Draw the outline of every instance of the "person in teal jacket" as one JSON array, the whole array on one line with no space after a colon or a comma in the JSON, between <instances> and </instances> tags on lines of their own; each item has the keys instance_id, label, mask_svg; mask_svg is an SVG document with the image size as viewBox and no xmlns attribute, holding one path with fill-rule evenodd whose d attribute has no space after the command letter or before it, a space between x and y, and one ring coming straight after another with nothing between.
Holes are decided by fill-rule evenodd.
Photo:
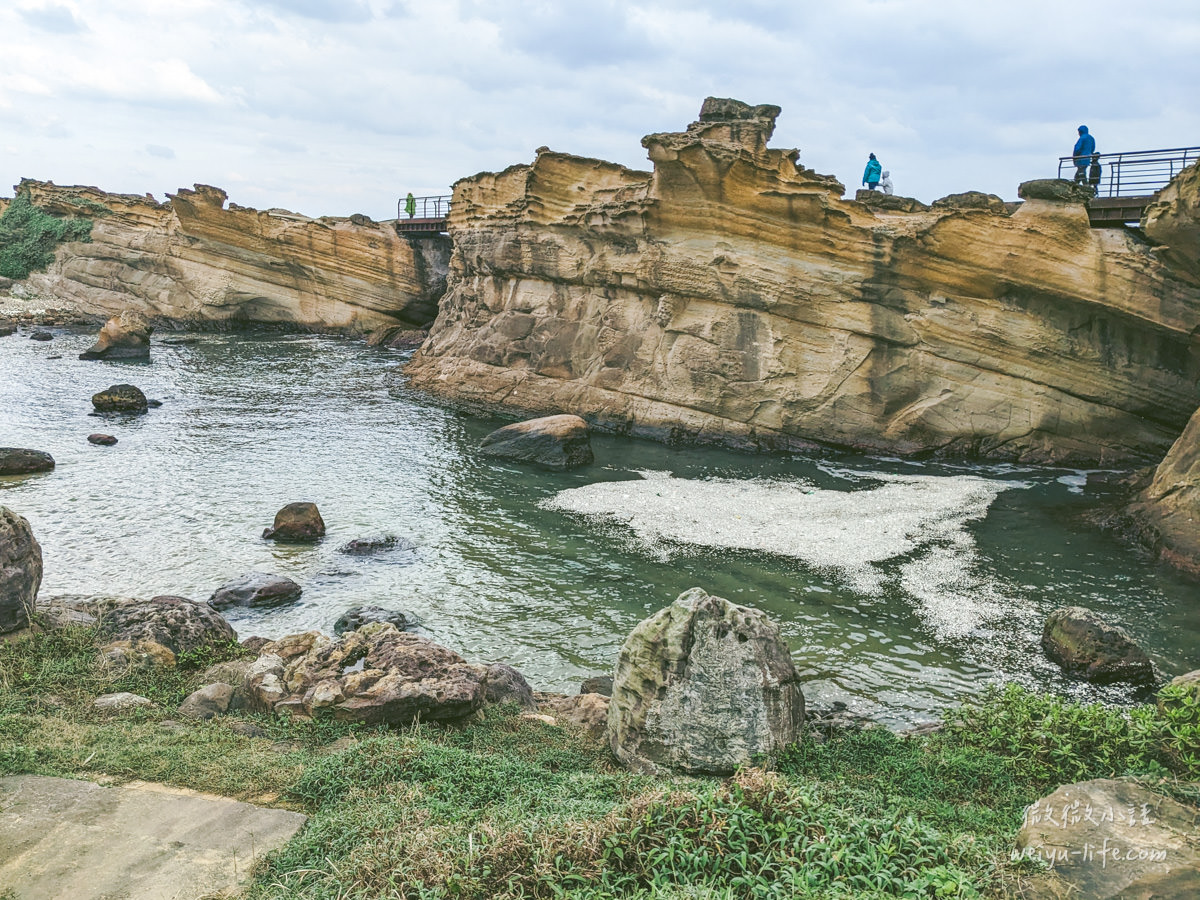
<instances>
[{"instance_id":1,"label":"person in teal jacket","mask_svg":"<svg viewBox=\"0 0 1200 900\"><path fill-rule=\"evenodd\" d=\"M882 168L874 153L870 153L868 162L864 171L863 179L862 183L868 187L868 189L874 191L877 187L881 177Z\"/></svg>"},{"instance_id":2,"label":"person in teal jacket","mask_svg":"<svg viewBox=\"0 0 1200 900\"><path fill-rule=\"evenodd\" d=\"M1087 125L1081 125L1078 129L1079 137L1073 149L1073 161L1077 169L1075 177L1076 182L1082 184L1086 183L1088 165L1095 150L1096 144L1094 137L1090 135Z\"/></svg>"}]
</instances>

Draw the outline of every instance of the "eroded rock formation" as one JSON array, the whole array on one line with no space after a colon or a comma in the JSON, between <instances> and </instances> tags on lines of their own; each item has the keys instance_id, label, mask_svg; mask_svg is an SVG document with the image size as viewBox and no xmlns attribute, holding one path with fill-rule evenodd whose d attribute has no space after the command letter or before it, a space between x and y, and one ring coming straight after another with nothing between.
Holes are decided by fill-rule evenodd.
<instances>
[{"instance_id":1,"label":"eroded rock formation","mask_svg":"<svg viewBox=\"0 0 1200 900\"><path fill-rule=\"evenodd\" d=\"M91 242L63 244L49 270L29 276L28 288L89 314L110 316L132 308L149 318L204 323L250 322L295 324L315 328L366 332L385 326L423 327L432 320L444 282L448 245L444 238L403 238L387 223L376 223L364 217L315 219L282 210L261 211L229 203L223 189L202 185L176 192L166 204L147 196L108 194L98 189L25 180L16 189L29 192L33 202L55 214L92 216Z\"/></svg>"},{"instance_id":2,"label":"eroded rock formation","mask_svg":"<svg viewBox=\"0 0 1200 900\"><path fill-rule=\"evenodd\" d=\"M518 415L575 412L602 428L678 441L710 441L763 449L818 443L904 454L939 453L1050 462L1157 461L1200 403L1200 357L1193 331L1200 308L1200 291L1185 273L1132 232L1090 228L1082 199L1033 189L1018 210L974 197L906 211L877 209L843 198L844 186L799 165L798 151L767 148L778 108L709 99L687 132L646 136L653 174L555 152L541 151L533 163L458 181L449 218L454 247L446 296L429 338L406 368L415 386L455 401Z\"/></svg>"}]
</instances>

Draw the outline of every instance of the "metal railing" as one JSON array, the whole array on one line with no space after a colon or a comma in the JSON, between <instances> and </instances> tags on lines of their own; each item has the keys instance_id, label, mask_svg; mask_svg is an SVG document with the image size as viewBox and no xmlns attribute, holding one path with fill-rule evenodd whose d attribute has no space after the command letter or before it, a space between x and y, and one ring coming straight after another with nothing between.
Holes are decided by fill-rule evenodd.
<instances>
[{"instance_id":1,"label":"metal railing","mask_svg":"<svg viewBox=\"0 0 1200 900\"><path fill-rule=\"evenodd\" d=\"M414 213L410 216L406 209L407 197L401 197L398 202L397 209L397 220L418 219L445 219L448 214L451 195L414 197Z\"/></svg>"},{"instance_id":2,"label":"metal railing","mask_svg":"<svg viewBox=\"0 0 1200 900\"><path fill-rule=\"evenodd\" d=\"M1097 155L1100 170L1098 183L1090 180L1091 158L1084 168L1082 181L1095 187L1097 197L1120 197L1152 195L1163 188L1180 172L1200 159L1200 147L1178 148ZM1073 156L1059 157L1058 178L1080 180Z\"/></svg>"}]
</instances>

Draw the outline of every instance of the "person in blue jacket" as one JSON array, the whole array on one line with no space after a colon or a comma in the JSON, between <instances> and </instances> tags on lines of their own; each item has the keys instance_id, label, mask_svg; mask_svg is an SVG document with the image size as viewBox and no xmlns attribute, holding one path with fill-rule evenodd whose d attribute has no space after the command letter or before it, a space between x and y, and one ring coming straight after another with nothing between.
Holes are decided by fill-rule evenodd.
<instances>
[{"instance_id":1,"label":"person in blue jacket","mask_svg":"<svg viewBox=\"0 0 1200 900\"><path fill-rule=\"evenodd\" d=\"M868 162L864 171L863 179L863 183L870 190L874 191L877 187L881 176L882 168L874 153L870 153Z\"/></svg>"},{"instance_id":2,"label":"person in blue jacket","mask_svg":"<svg viewBox=\"0 0 1200 900\"><path fill-rule=\"evenodd\" d=\"M1094 137L1090 135L1087 125L1081 125L1078 129L1079 137L1073 149L1073 161L1077 169L1074 181L1083 184L1087 184L1087 169L1096 146Z\"/></svg>"}]
</instances>

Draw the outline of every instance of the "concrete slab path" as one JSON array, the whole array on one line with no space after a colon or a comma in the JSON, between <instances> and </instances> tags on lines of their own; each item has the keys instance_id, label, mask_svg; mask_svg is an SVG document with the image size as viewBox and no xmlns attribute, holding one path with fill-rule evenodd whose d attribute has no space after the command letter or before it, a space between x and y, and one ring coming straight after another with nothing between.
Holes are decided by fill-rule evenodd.
<instances>
[{"instance_id":1,"label":"concrete slab path","mask_svg":"<svg viewBox=\"0 0 1200 900\"><path fill-rule=\"evenodd\" d=\"M114 786L43 776L0 777L0 889L13 889L20 900L193 900L213 894L233 897L248 880L252 861L289 840L306 823L305 815L143 782Z\"/></svg>"}]
</instances>

